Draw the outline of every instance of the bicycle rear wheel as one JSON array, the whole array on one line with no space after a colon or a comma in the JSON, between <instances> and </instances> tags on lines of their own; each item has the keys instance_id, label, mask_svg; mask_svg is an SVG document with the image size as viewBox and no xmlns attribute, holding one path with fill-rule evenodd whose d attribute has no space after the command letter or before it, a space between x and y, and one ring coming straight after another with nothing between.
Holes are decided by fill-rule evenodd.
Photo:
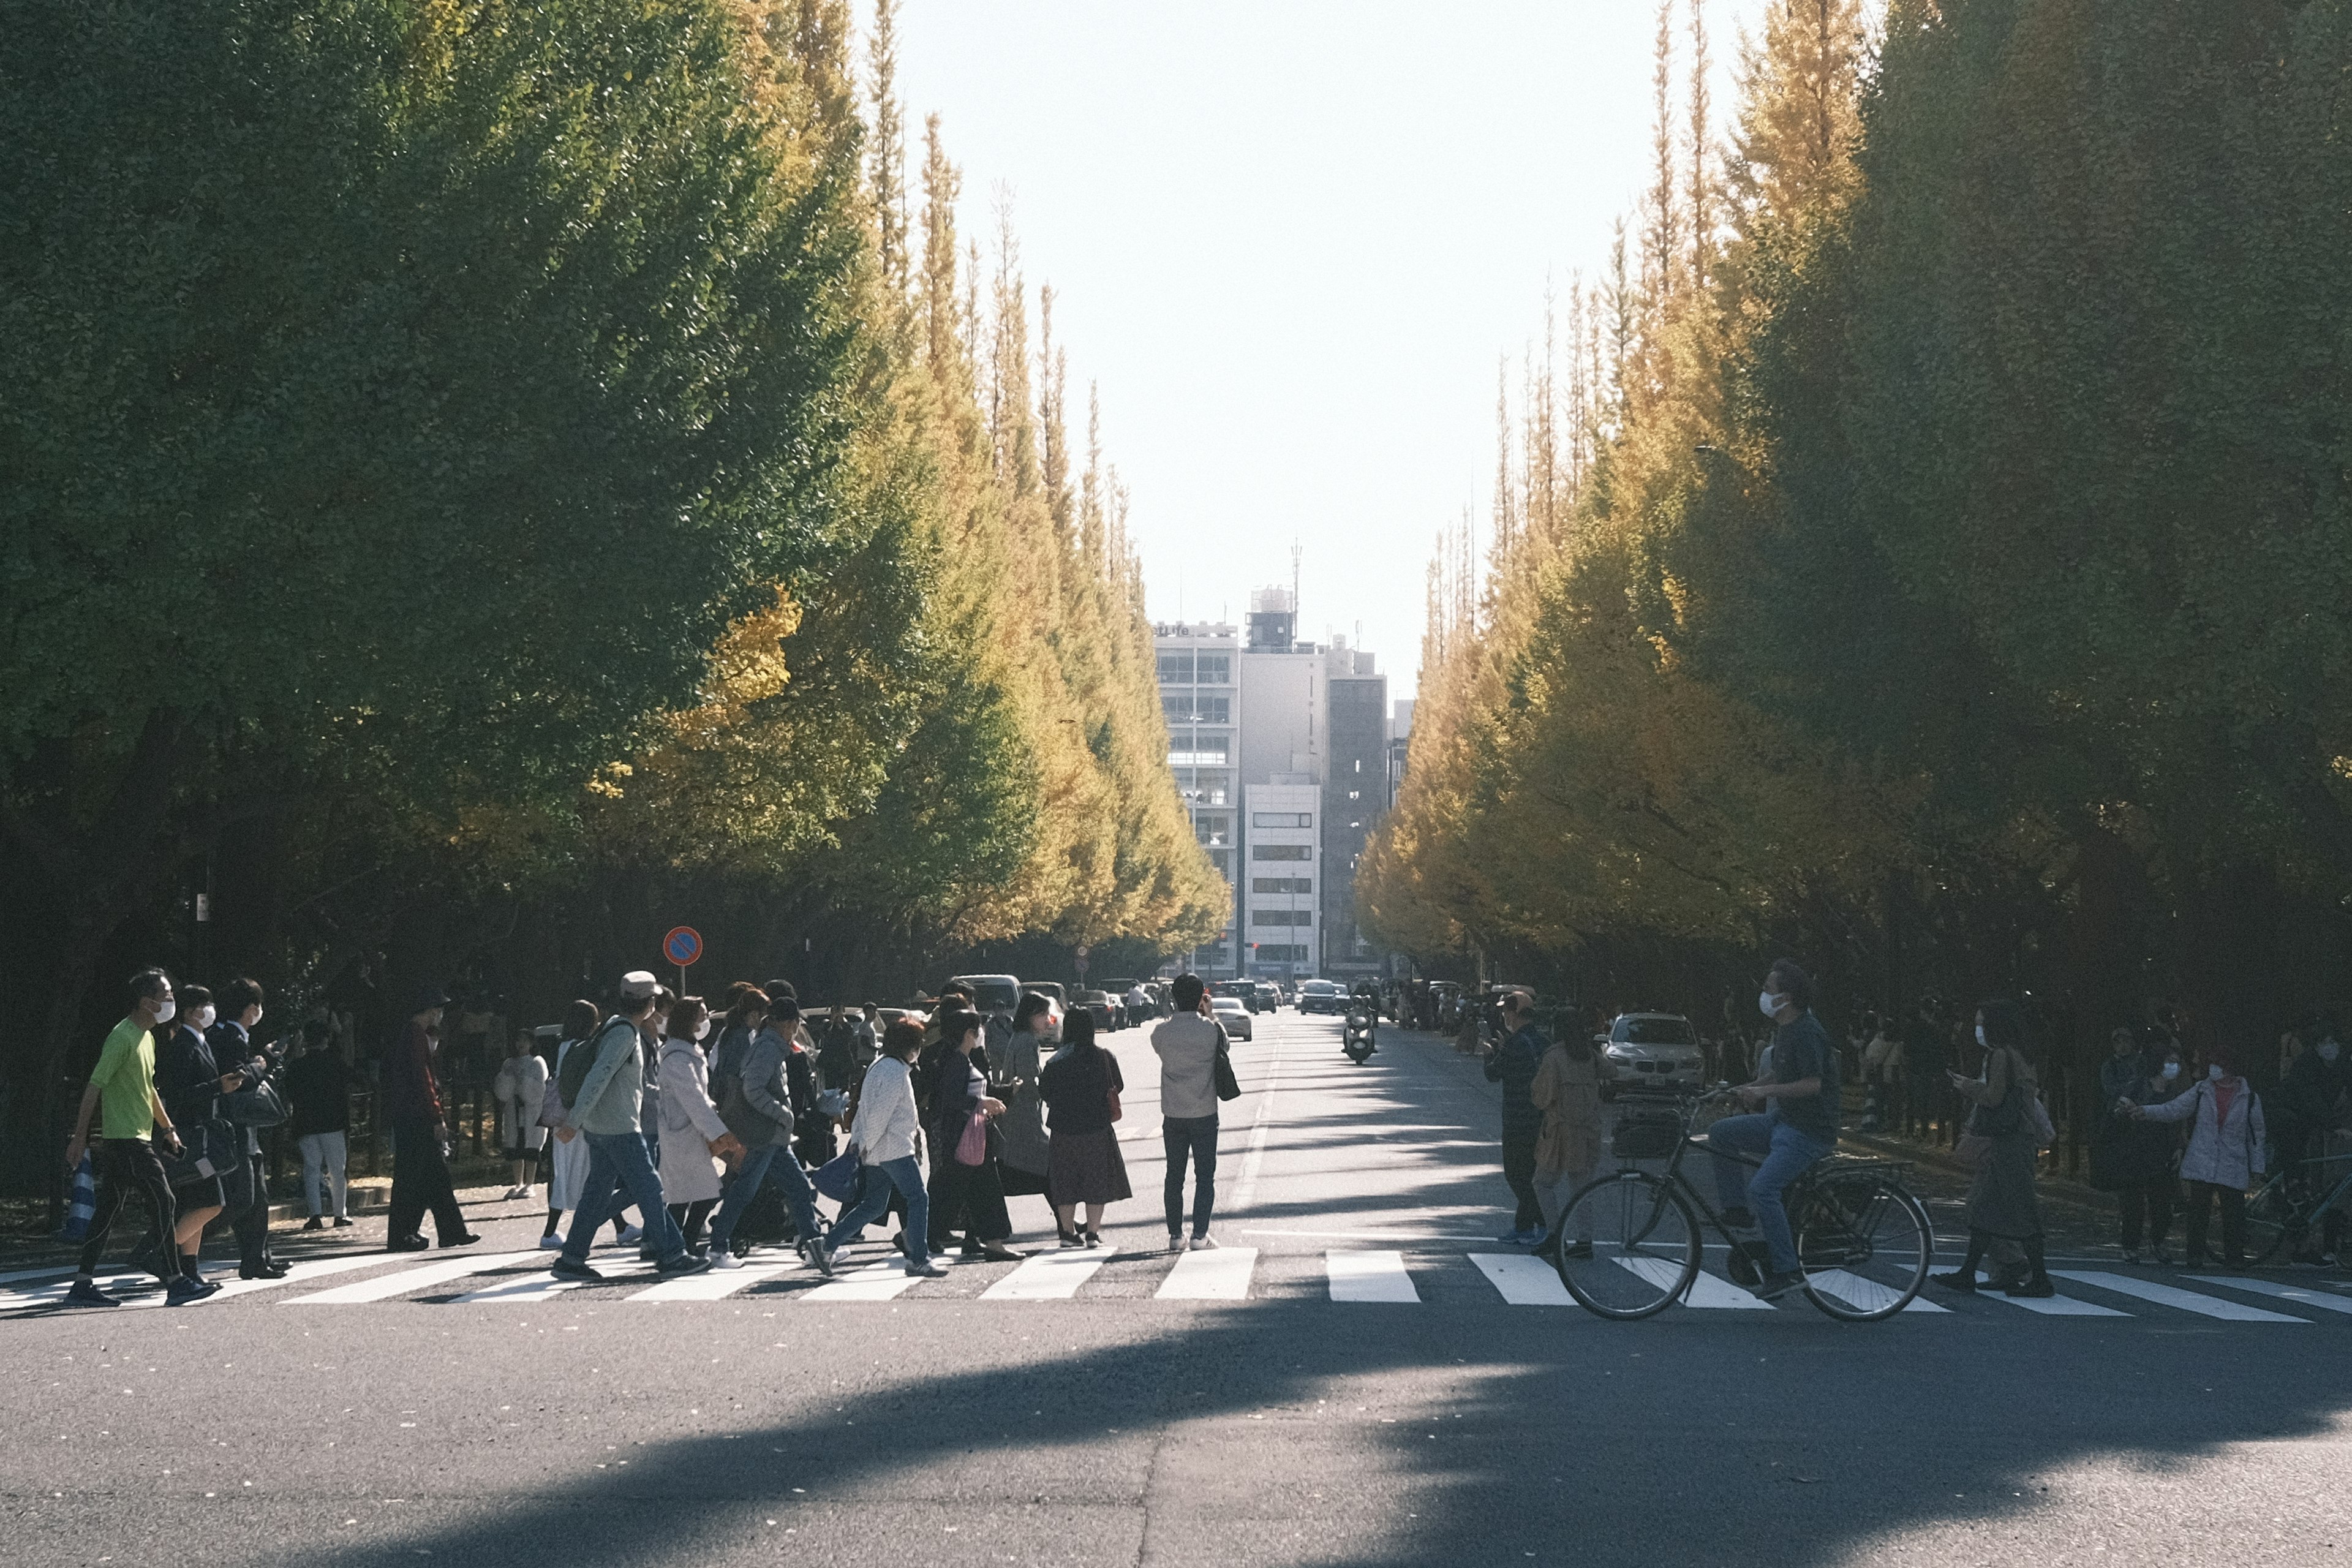
<instances>
[{"instance_id":1,"label":"bicycle rear wheel","mask_svg":"<svg viewBox=\"0 0 2352 1568\"><path fill-rule=\"evenodd\" d=\"M1698 1222L1686 1199L1670 1182L1640 1171L1622 1171L1587 1184L1570 1198L1561 1215L1558 1259L1563 1283L1580 1304L1599 1316L1622 1321L1638 1320L1664 1309L1688 1290L1700 1265L1701 1240Z\"/></svg>"},{"instance_id":2,"label":"bicycle rear wheel","mask_svg":"<svg viewBox=\"0 0 2352 1568\"><path fill-rule=\"evenodd\" d=\"M1798 1212L1794 1236L1807 1298L1822 1312L1844 1321L1874 1321L1890 1318L1908 1305L1925 1283L1933 1258L1933 1229L1922 1205L1893 1177L1877 1173L1827 1178L1809 1189Z\"/></svg>"},{"instance_id":3,"label":"bicycle rear wheel","mask_svg":"<svg viewBox=\"0 0 2352 1568\"><path fill-rule=\"evenodd\" d=\"M2309 1221L2297 1212L2282 1179L2267 1183L2246 1201L2244 1210L2245 1254L2251 1264L2266 1264L2291 1238L2302 1244L2309 1228Z\"/></svg>"}]
</instances>

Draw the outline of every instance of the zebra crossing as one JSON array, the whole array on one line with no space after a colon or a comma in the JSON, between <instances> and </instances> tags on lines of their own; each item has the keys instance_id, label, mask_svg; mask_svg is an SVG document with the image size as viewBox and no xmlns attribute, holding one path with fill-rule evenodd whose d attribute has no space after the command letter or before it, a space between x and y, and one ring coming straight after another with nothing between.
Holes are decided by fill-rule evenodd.
<instances>
[{"instance_id":1,"label":"zebra crossing","mask_svg":"<svg viewBox=\"0 0 2352 1568\"><path fill-rule=\"evenodd\" d=\"M899 1258L844 1261L832 1279L782 1252L759 1256L741 1268L666 1279L649 1265L617 1253L597 1260L604 1280L591 1285L550 1275L543 1251L464 1253L419 1263L376 1252L300 1259L281 1280L228 1280L205 1308L241 1299L305 1310L398 1303L482 1309L573 1300L660 1305L758 1300L818 1307L918 1300L1046 1303L1112 1297L1182 1303L1318 1300L1343 1308L1391 1309L1475 1304L1556 1309L1581 1316L1552 1268L1524 1253L1419 1251L1360 1246L1266 1254L1248 1246L1195 1252L1042 1251L1013 1266L955 1264L940 1280L908 1275ZM2019 1311L2047 1318L2154 1320L2179 1316L2232 1325L2307 1324L2352 1319L2352 1288L2324 1280L2202 1273L2159 1279L2098 1268L2053 1268L2063 1292L2051 1298L2011 1298L1991 1290L1961 1297L1926 1292L1906 1309L1922 1320L2002 1319ZM1812 1311L1801 1296L1763 1303L1710 1267L1668 1316ZM46 1316L61 1310L69 1276L58 1271L24 1270L0 1278L0 1319ZM163 1304L145 1276L119 1275L100 1279L132 1310ZM1885 1287L1856 1276L1822 1281L1846 1300L1865 1300Z\"/></svg>"}]
</instances>

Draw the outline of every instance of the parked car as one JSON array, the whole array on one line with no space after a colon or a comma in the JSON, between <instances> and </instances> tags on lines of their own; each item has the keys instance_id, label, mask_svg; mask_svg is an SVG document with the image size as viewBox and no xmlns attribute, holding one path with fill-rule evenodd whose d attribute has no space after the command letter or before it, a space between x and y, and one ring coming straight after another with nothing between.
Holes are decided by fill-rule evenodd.
<instances>
[{"instance_id":1,"label":"parked car","mask_svg":"<svg viewBox=\"0 0 2352 1568\"><path fill-rule=\"evenodd\" d=\"M1104 991L1088 989L1077 992L1073 1005L1087 1012L1094 1017L1096 1029L1101 1033L1114 1032L1124 1026L1124 1009Z\"/></svg>"},{"instance_id":2,"label":"parked car","mask_svg":"<svg viewBox=\"0 0 2352 1568\"><path fill-rule=\"evenodd\" d=\"M1335 982L1322 979L1311 979L1301 984L1297 1001L1297 1010L1302 1014L1322 1014L1340 1015L1346 1011L1347 994L1344 987Z\"/></svg>"},{"instance_id":3,"label":"parked car","mask_svg":"<svg viewBox=\"0 0 2352 1568\"><path fill-rule=\"evenodd\" d=\"M1256 999L1259 1010L1270 1013L1278 1012L1284 999L1281 989L1272 981L1259 981L1256 985Z\"/></svg>"},{"instance_id":4,"label":"parked car","mask_svg":"<svg viewBox=\"0 0 2352 1568\"><path fill-rule=\"evenodd\" d=\"M1212 1000L1213 1015L1216 1022L1223 1026L1229 1037L1240 1041L1254 1041L1254 1019L1246 1005L1240 998L1229 995L1216 995Z\"/></svg>"},{"instance_id":5,"label":"parked car","mask_svg":"<svg viewBox=\"0 0 2352 1568\"><path fill-rule=\"evenodd\" d=\"M1601 1098L1612 1099L1619 1089L1699 1089L1705 1079L1705 1052L1689 1020L1683 1016L1656 1013L1632 1013L1617 1016L1601 1042L1615 1071L1615 1079L1601 1085Z\"/></svg>"},{"instance_id":6,"label":"parked car","mask_svg":"<svg viewBox=\"0 0 2352 1568\"><path fill-rule=\"evenodd\" d=\"M1017 1005L1019 994L1024 987L1018 978L1010 974L970 974L954 977L950 984L961 984L971 988L976 1010L984 1015L994 1014L1010 1015Z\"/></svg>"}]
</instances>

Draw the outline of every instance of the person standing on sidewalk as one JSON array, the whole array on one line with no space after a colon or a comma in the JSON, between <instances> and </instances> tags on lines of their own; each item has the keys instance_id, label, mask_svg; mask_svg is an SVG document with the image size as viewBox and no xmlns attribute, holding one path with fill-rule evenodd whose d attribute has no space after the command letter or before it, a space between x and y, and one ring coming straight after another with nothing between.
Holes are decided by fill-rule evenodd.
<instances>
[{"instance_id":1,"label":"person standing on sidewalk","mask_svg":"<svg viewBox=\"0 0 2352 1568\"><path fill-rule=\"evenodd\" d=\"M677 1225L671 1220L640 1120L646 1098L640 1055L652 1044L658 983L650 972L634 971L621 977L612 1017L604 1023L592 1041L573 1048L593 1051L573 1099L566 1108L566 1123L589 1144L590 1162L581 1198L562 1248L550 1268L555 1278L594 1283L604 1279L587 1261L589 1248L622 1192L635 1201L642 1218L642 1239L664 1275L697 1274L709 1268L709 1258L690 1256Z\"/></svg>"},{"instance_id":2,"label":"person standing on sidewalk","mask_svg":"<svg viewBox=\"0 0 2352 1568\"><path fill-rule=\"evenodd\" d=\"M509 1200L528 1200L535 1196L535 1177L548 1131L538 1122L544 1103L548 1066L536 1051L534 1036L528 1027L515 1030L510 1047L493 1080L493 1092L499 1108L499 1121L500 1150L513 1163L514 1184L503 1196Z\"/></svg>"},{"instance_id":3,"label":"person standing on sidewalk","mask_svg":"<svg viewBox=\"0 0 2352 1568\"><path fill-rule=\"evenodd\" d=\"M98 1200L65 1300L73 1306L119 1306L120 1299L98 1289L94 1273L129 1191L138 1190L150 1209L156 1236L177 1235L177 1213L171 1187L154 1145L159 1135L167 1152L178 1157L183 1143L155 1087L155 1029L172 1022L176 1005L171 978L158 968L135 974L130 982L131 1013L110 1031L87 1085L65 1152L67 1169L77 1168L89 1145L93 1112L100 1114L95 1163L98 1179ZM173 1306L201 1299L220 1289L186 1270L179 1247L160 1248L153 1268Z\"/></svg>"},{"instance_id":4,"label":"person standing on sidewalk","mask_svg":"<svg viewBox=\"0 0 2352 1568\"><path fill-rule=\"evenodd\" d=\"M2103 1065L2102 1088L2113 1091L2102 1142L2094 1148L2095 1164L2101 1164L2119 1200L2119 1241L2125 1262L2141 1263L2143 1237L2155 1262L2168 1267L2174 1260L2164 1245L2173 1218L2178 1185L2175 1165L2180 1145L2179 1131L2169 1123L2147 1121L2132 1116L2130 1107L2165 1103L2186 1089L2179 1051L2168 1047L2153 1065L2140 1054L2136 1038L2130 1063L2138 1076L2117 1082L2109 1074L2116 1060ZM2117 1029L2116 1035L2131 1039L2131 1030Z\"/></svg>"},{"instance_id":5,"label":"person standing on sidewalk","mask_svg":"<svg viewBox=\"0 0 2352 1568\"><path fill-rule=\"evenodd\" d=\"M1536 1149L1544 1117L1531 1099L1532 1082L1549 1043L1532 1019L1533 997L1526 991L1513 988L1501 998L1503 1039L1485 1049L1484 1077L1502 1086L1502 1172L1515 1201L1514 1227L1496 1238L1505 1245L1535 1247L1546 1239L1545 1217L1535 1189Z\"/></svg>"},{"instance_id":6,"label":"person standing on sidewalk","mask_svg":"<svg viewBox=\"0 0 2352 1568\"><path fill-rule=\"evenodd\" d=\"M912 1085L911 1064L924 1047L924 1027L905 1018L890 1024L881 1040L881 1054L866 1072L861 1084L850 1141L859 1154L865 1186L856 1202L845 1206L822 1244L827 1258L887 1211L894 1193L903 1199L908 1215L903 1231L907 1273L922 1278L943 1278L948 1271L931 1259L928 1252L929 1205L917 1152L920 1119Z\"/></svg>"},{"instance_id":7,"label":"person standing on sidewalk","mask_svg":"<svg viewBox=\"0 0 2352 1568\"><path fill-rule=\"evenodd\" d=\"M1197 1250L1217 1246L1212 1236L1220 1124L1214 1068L1218 1053L1227 1047L1224 1030L1211 1016L1205 984L1196 973L1179 974L1171 987L1176 1012L1151 1030L1150 1042L1161 1063L1160 1091L1165 1162L1164 1206L1171 1253L1183 1249L1184 1185L1188 1159L1194 1172L1191 1248Z\"/></svg>"},{"instance_id":8,"label":"person standing on sidewalk","mask_svg":"<svg viewBox=\"0 0 2352 1568\"><path fill-rule=\"evenodd\" d=\"M287 1090L290 1104L290 1127L301 1158L308 1219L303 1228L311 1231L326 1228L328 1215L336 1227L348 1227L347 1150L350 1112L348 1069L341 1055L331 1017L317 1018L304 1033L287 1071Z\"/></svg>"},{"instance_id":9,"label":"person standing on sidewalk","mask_svg":"<svg viewBox=\"0 0 2352 1568\"><path fill-rule=\"evenodd\" d=\"M418 992L399 1043L386 1056L382 1091L383 1114L393 1131L395 1165L388 1216L386 1250L396 1252L423 1250L429 1245L419 1230L426 1211L432 1212L442 1247L467 1247L481 1239L468 1230L449 1174L445 1149L447 1129L434 1064L447 994L433 985Z\"/></svg>"},{"instance_id":10,"label":"person standing on sidewalk","mask_svg":"<svg viewBox=\"0 0 2352 1568\"><path fill-rule=\"evenodd\" d=\"M1078 1008L1064 1017L1065 1047L1042 1068L1041 1084L1050 1125L1049 1201L1055 1208L1060 1246L1099 1247L1099 1226L1107 1205L1133 1195L1113 1127L1120 1113L1118 1098L1125 1088L1117 1058L1097 1043L1093 1014ZM1077 1230L1076 1213L1082 1204L1087 1210L1085 1230Z\"/></svg>"},{"instance_id":11,"label":"person standing on sidewalk","mask_svg":"<svg viewBox=\"0 0 2352 1568\"><path fill-rule=\"evenodd\" d=\"M1544 1119L1536 1146L1533 1181L1549 1236L1549 1253L1557 1258L1560 1247L1569 1245L1569 1258L1588 1258L1592 1255L1591 1235L1576 1237L1571 1246L1559 1230L1559 1221L1570 1197L1597 1170L1603 1140L1600 1084L1615 1074L1607 1056L1587 1036L1573 1033L1552 1043L1541 1059L1529 1095Z\"/></svg>"}]
</instances>

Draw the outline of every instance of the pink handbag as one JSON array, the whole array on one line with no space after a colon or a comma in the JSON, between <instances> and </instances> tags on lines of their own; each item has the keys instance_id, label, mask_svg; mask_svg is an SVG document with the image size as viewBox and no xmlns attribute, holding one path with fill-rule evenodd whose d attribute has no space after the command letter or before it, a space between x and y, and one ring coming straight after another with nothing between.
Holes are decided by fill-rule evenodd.
<instances>
[{"instance_id":1,"label":"pink handbag","mask_svg":"<svg viewBox=\"0 0 2352 1568\"><path fill-rule=\"evenodd\" d=\"M977 1167L985 1163L987 1153L987 1119L982 1113L976 1111L971 1114L966 1126L955 1148L955 1160L960 1164L970 1167Z\"/></svg>"}]
</instances>

